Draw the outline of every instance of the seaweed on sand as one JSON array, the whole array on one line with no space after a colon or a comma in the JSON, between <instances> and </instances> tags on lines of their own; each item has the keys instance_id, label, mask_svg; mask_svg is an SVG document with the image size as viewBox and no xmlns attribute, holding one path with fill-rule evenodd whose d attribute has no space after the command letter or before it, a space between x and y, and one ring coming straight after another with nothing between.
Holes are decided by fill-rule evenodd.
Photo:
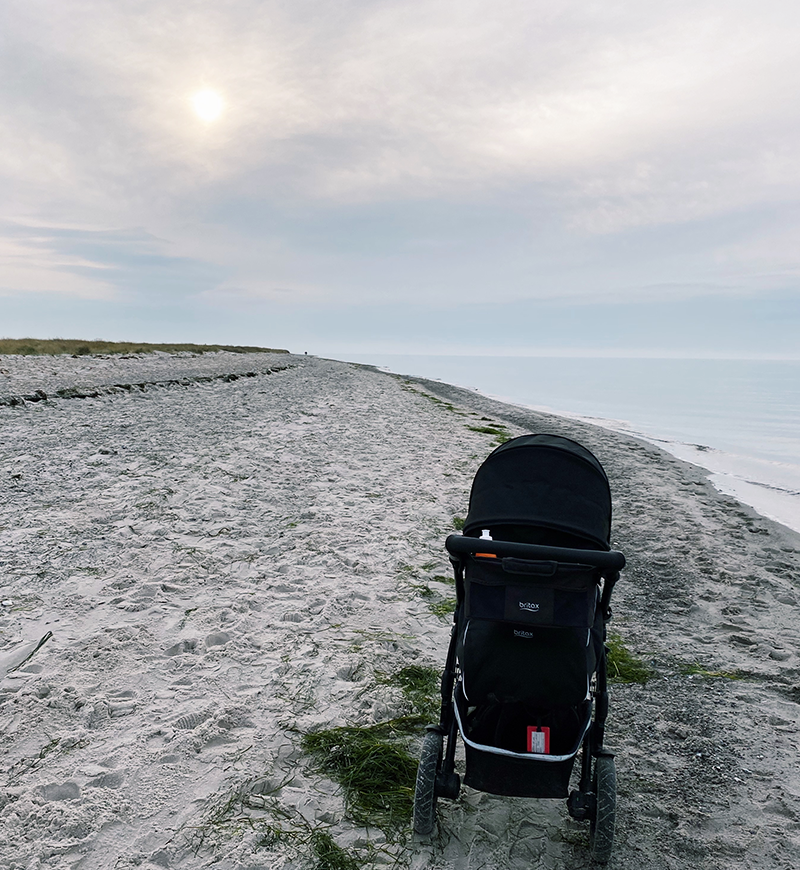
<instances>
[{"instance_id":1,"label":"seaweed on sand","mask_svg":"<svg viewBox=\"0 0 800 870\"><path fill-rule=\"evenodd\" d=\"M619 633L610 632L606 642L608 653L607 663L608 667L608 678L610 682L623 683L634 683L645 684L652 676L652 671L642 660L633 655L625 645Z\"/></svg>"},{"instance_id":2,"label":"seaweed on sand","mask_svg":"<svg viewBox=\"0 0 800 870\"><path fill-rule=\"evenodd\" d=\"M357 823L376 826L389 831L406 825L411 816L417 761L407 750L402 736L418 730L422 717L415 715L400 718L369 727L346 726L310 732L302 737L302 747L315 758L319 769L343 786L347 814Z\"/></svg>"},{"instance_id":3,"label":"seaweed on sand","mask_svg":"<svg viewBox=\"0 0 800 870\"><path fill-rule=\"evenodd\" d=\"M439 695L441 676L440 672L432 667L420 665L409 665L392 674L377 674L377 680L380 684L397 686L401 689L405 697L411 704L415 712L427 721L433 721L438 719L439 709Z\"/></svg>"}]
</instances>

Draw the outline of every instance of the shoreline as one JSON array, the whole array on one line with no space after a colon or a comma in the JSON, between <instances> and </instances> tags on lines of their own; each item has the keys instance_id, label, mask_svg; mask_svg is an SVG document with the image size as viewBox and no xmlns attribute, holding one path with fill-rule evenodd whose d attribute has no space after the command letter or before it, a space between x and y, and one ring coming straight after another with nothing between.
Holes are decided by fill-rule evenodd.
<instances>
[{"instance_id":1,"label":"shoreline","mask_svg":"<svg viewBox=\"0 0 800 870\"><path fill-rule=\"evenodd\" d=\"M517 400L511 397L441 379L410 374L435 383L444 383L498 402L549 416L576 420L626 436L640 439L660 447L678 459L689 462L705 469L713 485L723 494L733 496L765 517L800 533L800 465L757 456L735 453L730 450L646 431L623 420L569 411ZM406 375L387 366L375 365L376 370L391 374ZM368 363L357 362L353 364L372 365Z\"/></svg>"},{"instance_id":2,"label":"shoreline","mask_svg":"<svg viewBox=\"0 0 800 870\"><path fill-rule=\"evenodd\" d=\"M173 383L191 374L180 360L154 362L150 388L0 407L0 602L0 666L12 664L49 630L54 636L0 683L0 822L7 832L0 859L11 870L105 870L108 866L198 870L224 862L236 870L314 867L296 840L264 837L270 825L306 824L324 832L363 865L454 870L468 866L588 869L585 827L568 819L562 802L498 798L465 789L457 802L440 801L440 830L430 843L368 830L349 819L341 789L303 751L298 734L339 725L370 726L410 712L408 697L384 677L412 664L441 670L449 634L445 603L453 594L443 540L466 511L472 475L494 445L483 417L515 434L545 426L587 445L609 473L614 501L613 543L629 560L615 594L614 629L653 672L648 684L614 684L607 740L616 753L620 790L614 865L618 870L739 867L763 870L800 863L800 774L795 766L800 715L800 536L715 490L701 470L639 439L573 420L521 409L446 384L313 357L281 355L282 370L225 380L226 358L193 374L215 380ZM106 385L138 382L117 366Z\"/></svg>"},{"instance_id":3,"label":"shoreline","mask_svg":"<svg viewBox=\"0 0 800 870\"><path fill-rule=\"evenodd\" d=\"M711 479L715 472L699 463L678 455L667 449L663 440L640 433L606 426L601 419L539 410L532 407L494 398L476 390L449 384L433 379L386 372L376 368L376 371L418 383L434 394L446 399L460 402L467 406L495 416L523 429L531 429L541 421L552 422L555 431L562 429L570 429L573 422L577 432L589 432L596 428L619 438L648 445L688 471L694 478L699 471L705 478L712 492L725 504L730 504L732 499L753 520L762 521L770 527L772 533L794 545L800 546L800 531L772 517L767 516L732 493L727 493L716 486Z\"/></svg>"}]
</instances>

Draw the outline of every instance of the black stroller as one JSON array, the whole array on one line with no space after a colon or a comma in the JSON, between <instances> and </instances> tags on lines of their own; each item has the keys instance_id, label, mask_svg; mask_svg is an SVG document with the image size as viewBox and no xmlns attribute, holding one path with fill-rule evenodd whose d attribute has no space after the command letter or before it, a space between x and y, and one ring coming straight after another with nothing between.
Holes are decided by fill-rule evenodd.
<instances>
[{"instance_id":1,"label":"black stroller","mask_svg":"<svg viewBox=\"0 0 800 870\"><path fill-rule=\"evenodd\" d=\"M450 535L445 542L455 573L457 600L450 645L441 684L442 704L439 724L428 726L421 752L414 803L414 831L427 836L434 829L437 797L456 798L462 781L454 769L458 735L465 744L466 766L464 784L495 795L565 799L572 818L589 821L593 858L602 864L609 859L613 842L616 796L615 756L602 747L608 707L605 626L611 615L610 596L625 561L623 554L609 550L611 501L607 477L596 456L576 442L553 434L523 435L499 446L481 465L474 479L463 535ZM583 750L578 790L568 791L576 754Z\"/></svg>"}]
</instances>

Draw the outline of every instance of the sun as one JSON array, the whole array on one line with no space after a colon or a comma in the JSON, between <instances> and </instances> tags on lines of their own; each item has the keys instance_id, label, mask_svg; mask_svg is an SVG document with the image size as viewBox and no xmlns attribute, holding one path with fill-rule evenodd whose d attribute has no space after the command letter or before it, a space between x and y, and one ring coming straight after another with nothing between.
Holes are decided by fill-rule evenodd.
<instances>
[{"instance_id":1,"label":"sun","mask_svg":"<svg viewBox=\"0 0 800 870\"><path fill-rule=\"evenodd\" d=\"M211 89L204 89L194 94L191 100L195 113L203 120L207 122L212 122L219 118L223 109L223 100L219 93Z\"/></svg>"}]
</instances>

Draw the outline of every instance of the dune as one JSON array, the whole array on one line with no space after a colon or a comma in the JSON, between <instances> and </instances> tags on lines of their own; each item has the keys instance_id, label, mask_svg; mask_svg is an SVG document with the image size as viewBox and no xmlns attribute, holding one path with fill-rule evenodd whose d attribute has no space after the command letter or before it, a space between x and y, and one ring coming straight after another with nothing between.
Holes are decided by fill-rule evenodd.
<instances>
[{"instance_id":1,"label":"dune","mask_svg":"<svg viewBox=\"0 0 800 870\"><path fill-rule=\"evenodd\" d=\"M138 868L276 868L386 866L421 868L589 868L586 826L569 819L563 802L500 798L464 789L458 802L439 801L439 828L431 841L414 840L407 828L365 824L301 735L339 726L370 726L420 713L421 706L394 676L407 668L441 669L449 635L448 606L453 595L444 540L465 513L471 478L502 432L550 431L576 439L594 451L608 472L614 499L613 543L629 560L615 594L613 629L651 673L646 683L614 683L606 744L616 752L620 791L613 868L771 868L800 866L800 774L797 762L800 693L798 599L800 536L714 490L703 471L643 442L590 425L509 406L448 385L308 356L216 353L117 358L0 357L0 864L10 870Z\"/></svg>"}]
</instances>

